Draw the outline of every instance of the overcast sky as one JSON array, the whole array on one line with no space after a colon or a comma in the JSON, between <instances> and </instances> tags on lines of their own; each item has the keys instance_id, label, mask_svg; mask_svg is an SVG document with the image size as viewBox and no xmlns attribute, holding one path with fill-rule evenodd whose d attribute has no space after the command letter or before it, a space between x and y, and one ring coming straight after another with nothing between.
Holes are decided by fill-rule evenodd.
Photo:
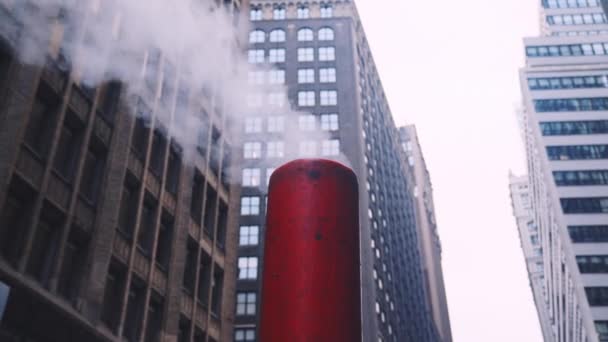
<instances>
[{"instance_id":1,"label":"overcast sky","mask_svg":"<svg viewBox=\"0 0 608 342\"><path fill-rule=\"evenodd\" d=\"M440 234L443 246L443 264L454 340L458 342L541 342L542 338L528 280L508 190L508 174L510 169L519 174L525 172L524 153L514 112L520 101L518 69L524 65L522 37L538 35L539 0L356 0L372 50L396 123L400 125L413 123L417 126L423 150L432 179Z\"/></svg>"}]
</instances>

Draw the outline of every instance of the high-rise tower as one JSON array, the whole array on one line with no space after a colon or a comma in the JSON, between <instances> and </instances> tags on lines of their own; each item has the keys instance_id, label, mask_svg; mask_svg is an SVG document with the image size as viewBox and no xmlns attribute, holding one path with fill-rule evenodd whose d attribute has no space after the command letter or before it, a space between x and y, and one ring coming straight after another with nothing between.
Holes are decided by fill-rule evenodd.
<instances>
[{"instance_id":1,"label":"high-rise tower","mask_svg":"<svg viewBox=\"0 0 608 342\"><path fill-rule=\"evenodd\" d=\"M359 178L361 236L363 341L439 341L439 335L433 323L421 263L416 226L416 209L413 197L414 189L413 172L408 166L399 138L356 8L352 1L252 1L250 11L251 26L248 55L250 64L271 64L272 70L251 72L250 84L265 90L249 99L250 113L243 124L243 154L241 210L235 328L235 341L256 341L260 300L260 277L263 257L264 219L268 180L273 170L287 160L296 157L321 157L346 159ZM277 100L285 87L288 93L288 104ZM293 109L298 113L287 115Z\"/></svg>"},{"instance_id":2,"label":"high-rise tower","mask_svg":"<svg viewBox=\"0 0 608 342\"><path fill-rule=\"evenodd\" d=\"M548 321L541 324L551 326L551 341L608 341L608 228L608 34L608 23L598 0L542 0L542 36L525 39L526 67L521 70L521 83L524 100L522 115L522 127L526 144L528 167L528 181L533 223L538 230L538 243L542 252L542 284L542 300L536 301L541 318ZM539 275L530 273L534 279Z\"/></svg>"}]
</instances>

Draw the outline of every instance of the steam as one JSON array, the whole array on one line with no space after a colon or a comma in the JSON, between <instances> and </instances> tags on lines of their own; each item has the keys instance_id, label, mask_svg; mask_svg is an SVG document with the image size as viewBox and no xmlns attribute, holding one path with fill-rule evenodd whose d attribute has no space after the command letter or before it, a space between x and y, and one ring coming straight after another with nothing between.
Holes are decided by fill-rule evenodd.
<instances>
[{"instance_id":1,"label":"steam","mask_svg":"<svg viewBox=\"0 0 608 342\"><path fill-rule=\"evenodd\" d=\"M200 114L203 108L210 106L221 110L234 138L243 131L245 118L253 111L266 114L279 113L285 117L284 141L288 158L297 158L298 143L305 138L319 142L327 138L323 131L301 132L297 125L299 113L291 108L285 87L273 87L273 94L281 94L272 102L285 104L281 106L270 104L266 98L259 107L251 108L247 100L265 92L262 87L249 85L248 78L251 71L270 71L269 65L258 66L248 63L243 47L247 42L238 43L238 37L246 37L245 27L237 24L229 8L218 8L215 1L165 0L40 0L34 5L19 4L14 13L27 32L26 37L17 43L16 47L23 62L42 66L48 54L56 55L60 52L72 68L75 78L85 85L94 87L111 80L117 80L126 85L128 103L134 115L143 115L139 107L156 108L153 116L184 149L184 162L191 162L198 143L204 122ZM49 51L49 46L60 46L60 51ZM241 136L236 142L247 141ZM346 162L341 156L339 161Z\"/></svg>"}]
</instances>

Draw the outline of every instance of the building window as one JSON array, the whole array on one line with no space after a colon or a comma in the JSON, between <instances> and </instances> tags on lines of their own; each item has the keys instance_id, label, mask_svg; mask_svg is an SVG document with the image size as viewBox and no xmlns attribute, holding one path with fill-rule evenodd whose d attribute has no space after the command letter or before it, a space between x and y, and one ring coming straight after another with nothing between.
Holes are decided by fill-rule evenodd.
<instances>
[{"instance_id":1,"label":"building window","mask_svg":"<svg viewBox=\"0 0 608 342\"><path fill-rule=\"evenodd\" d=\"M315 106L316 103L315 98L315 92L313 91L301 91L299 92L298 93L298 106L303 106L301 107L310 106Z\"/></svg>"},{"instance_id":2,"label":"building window","mask_svg":"<svg viewBox=\"0 0 608 342\"><path fill-rule=\"evenodd\" d=\"M553 25L585 25L602 24L606 24L606 16L602 13L587 13L583 14L573 14L551 15L546 16L546 20L548 24Z\"/></svg>"},{"instance_id":3,"label":"building window","mask_svg":"<svg viewBox=\"0 0 608 342\"><path fill-rule=\"evenodd\" d=\"M284 117L282 116L272 116L268 118L268 132L280 132L284 130Z\"/></svg>"},{"instance_id":4,"label":"building window","mask_svg":"<svg viewBox=\"0 0 608 342\"><path fill-rule=\"evenodd\" d=\"M298 120L299 124L299 128L304 131L311 131L316 129L316 117L313 115L301 115Z\"/></svg>"},{"instance_id":5,"label":"building window","mask_svg":"<svg viewBox=\"0 0 608 342\"><path fill-rule=\"evenodd\" d=\"M254 50L249 50L248 53L248 59L249 63L254 64L264 63L264 57L265 53L263 49L258 49Z\"/></svg>"},{"instance_id":6,"label":"building window","mask_svg":"<svg viewBox=\"0 0 608 342\"><path fill-rule=\"evenodd\" d=\"M257 279L257 275L258 259L257 257L238 257L238 279L243 280L253 280Z\"/></svg>"},{"instance_id":7,"label":"building window","mask_svg":"<svg viewBox=\"0 0 608 342\"><path fill-rule=\"evenodd\" d=\"M334 68L321 68L319 71L319 79L321 83L332 83L336 82L336 69Z\"/></svg>"},{"instance_id":8,"label":"building window","mask_svg":"<svg viewBox=\"0 0 608 342\"><path fill-rule=\"evenodd\" d=\"M267 168L266 171L266 186L269 186L269 184L271 177L275 170L275 168Z\"/></svg>"},{"instance_id":9,"label":"building window","mask_svg":"<svg viewBox=\"0 0 608 342\"><path fill-rule=\"evenodd\" d=\"M562 208L565 214L579 214L608 213L608 197L591 197L587 198L561 198L560 200Z\"/></svg>"},{"instance_id":10,"label":"building window","mask_svg":"<svg viewBox=\"0 0 608 342\"><path fill-rule=\"evenodd\" d=\"M248 83L251 84L255 84L259 85L264 83L265 79L265 73L262 71L250 71L248 74ZM262 62L263 60L263 55L262 57Z\"/></svg>"},{"instance_id":11,"label":"building window","mask_svg":"<svg viewBox=\"0 0 608 342\"><path fill-rule=\"evenodd\" d=\"M242 172L242 184L243 186L252 187L256 187L260 185L260 169L258 168L245 168Z\"/></svg>"},{"instance_id":12,"label":"building window","mask_svg":"<svg viewBox=\"0 0 608 342\"><path fill-rule=\"evenodd\" d=\"M257 297L255 292L237 292L236 311L236 315L256 315L256 301Z\"/></svg>"},{"instance_id":13,"label":"building window","mask_svg":"<svg viewBox=\"0 0 608 342\"><path fill-rule=\"evenodd\" d=\"M314 83L315 81L315 73L314 69L298 69L298 83L304 84L305 83Z\"/></svg>"},{"instance_id":14,"label":"building window","mask_svg":"<svg viewBox=\"0 0 608 342\"><path fill-rule=\"evenodd\" d=\"M601 342L608 341L608 321L604 320L605 321L596 321L594 322L596 330L599 336L599 341Z\"/></svg>"},{"instance_id":15,"label":"building window","mask_svg":"<svg viewBox=\"0 0 608 342\"><path fill-rule=\"evenodd\" d=\"M297 51L297 60L300 62L309 62L314 61L314 49L312 48L298 48Z\"/></svg>"},{"instance_id":16,"label":"building window","mask_svg":"<svg viewBox=\"0 0 608 342\"><path fill-rule=\"evenodd\" d=\"M309 8L305 5L299 5L297 9L297 18L300 19L308 19L310 15L309 10Z\"/></svg>"},{"instance_id":17,"label":"building window","mask_svg":"<svg viewBox=\"0 0 608 342\"><path fill-rule=\"evenodd\" d=\"M262 146L260 142L246 142L244 145L244 158L247 159L257 159L261 158L261 146Z\"/></svg>"},{"instance_id":18,"label":"building window","mask_svg":"<svg viewBox=\"0 0 608 342\"><path fill-rule=\"evenodd\" d=\"M257 21L262 20L262 18L263 12L261 8L257 7L253 7L250 11L250 20L253 21Z\"/></svg>"},{"instance_id":19,"label":"building window","mask_svg":"<svg viewBox=\"0 0 608 342\"><path fill-rule=\"evenodd\" d=\"M276 20L284 20L286 17L286 12L285 7L281 6L276 6L273 10L273 19Z\"/></svg>"},{"instance_id":20,"label":"building window","mask_svg":"<svg viewBox=\"0 0 608 342\"><path fill-rule=\"evenodd\" d=\"M268 76L270 85L271 84L284 84L285 82L285 70L279 69L275 69L277 70L270 70Z\"/></svg>"},{"instance_id":21,"label":"building window","mask_svg":"<svg viewBox=\"0 0 608 342\"><path fill-rule=\"evenodd\" d=\"M569 234L573 243L589 243L608 242L608 225L588 225L586 226L568 226Z\"/></svg>"},{"instance_id":22,"label":"building window","mask_svg":"<svg viewBox=\"0 0 608 342\"><path fill-rule=\"evenodd\" d=\"M599 88L603 88L608 87L608 77L605 75L591 75L589 76L554 77L548 78L528 78L528 85L531 90L542 90L565 89Z\"/></svg>"},{"instance_id":23,"label":"building window","mask_svg":"<svg viewBox=\"0 0 608 342\"><path fill-rule=\"evenodd\" d=\"M264 43L265 41L265 32L261 30L255 30L249 33L249 43L251 44L260 43Z\"/></svg>"},{"instance_id":24,"label":"building window","mask_svg":"<svg viewBox=\"0 0 608 342\"><path fill-rule=\"evenodd\" d=\"M574 8L595 7L600 7L599 0L543 0L542 2L544 8Z\"/></svg>"},{"instance_id":25,"label":"building window","mask_svg":"<svg viewBox=\"0 0 608 342\"><path fill-rule=\"evenodd\" d=\"M241 200L241 208L240 212L242 216L259 215L260 211L260 198L256 196L252 196L254 197L242 197Z\"/></svg>"},{"instance_id":26,"label":"building window","mask_svg":"<svg viewBox=\"0 0 608 342\"><path fill-rule=\"evenodd\" d=\"M314 39L314 33L312 29L308 28L302 28L297 31L297 40L300 41L313 41Z\"/></svg>"},{"instance_id":27,"label":"building window","mask_svg":"<svg viewBox=\"0 0 608 342\"><path fill-rule=\"evenodd\" d=\"M608 287L586 287L585 290L590 307L591 306L608 306Z\"/></svg>"},{"instance_id":28,"label":"building window","mask_svg":"<svg viewBox=\"0 0 608 342\"><path fill-rule=\"evenodd\" d=\"M340 141L338 140L332 139L334 140L327 140L322 142L322 155L325 156L335 156L340 154Z\"/></svg>"},{"instance_id":29,"label":"building window","mask_svg":"<svg viewBox=\"0 0 608 342\"><path fill-rule=\"evenodd\" d=\"M554 171L553 175L557 186L573 186L596 185L608 185L608 170L587 170L583 171Z\"/></svg>"},{"instance_id":30,"label":"building window","mask_svg":"<svg viewBox=\"0 0 608 342\"><path fill-rule=\"evenodd\" d=\"M337 91L333 90L324 90L320 91L320 104L324 106L333 106L337 105Z\"/></svg>"},{"instance_id":31,"label":"building window","mask_svg":"<svg viewBox=\"0 0 608 342\"><path fill-rule=\"evenodd\" d=\"M583 160L604 159L608 159L608 145L571 145L567 146L547 146L547 152L549 160L555 161L562 160L560 161L569 160Z\"/></svg>"},{"instance_id":32,"label":"building window","mask_svg":"<svg viewBox=\"0 0 608 342\"><path fill-rule=\"evenodd\" d=\"M320 9L321 18L332 18L333 16L333 8L331 4L321 4Z\"/></svg>"},{"instance_id":33,"label":"building window","mask_svg":"<svg viewBox=\"0 0 608 342\"><path fill-rule=\"evenodd\" d=\"M538 57L549 57L572 56L582 56L605 55L608 53L608 43L584 43L582 44L559 45L543 46L530 46L526 47L526 53L527 57L535 58Z\"/></svg>"},{"instance_id":34,"label":"building window","mask_svg":"<svg viewBox=\"0 0 608 342\"><path fill-rule=\"evenodd\" d=\"M277 48L279 49L269 49L269 62L272 63L278 63L285 62L285 49L281 48Z\"/></svg>"},{"instance_id":35,"label":"building window","mask_svg":"<svg viewBox=\"0 0 608 342\"><path fill-rule=\"evenodd\" d=\"M535 108L536 112L559 112L582 111L599 111L608 110L608 97L597 97L595 98L577 98L555 99L534 100Z\"/></svg>"},{"instance_id":36,"label":"building window","mask_svg":"<svg viewBox=\"0 0 608 342\"><path fill-rule=\"evenodd\" d=\"M284 30L280 29L275 29L270 32L269 41L272 42L284 42L286 39L286 34Z\"/></svg>"},{"instance_id":37,"label":"building window","mask_svg":"<svg viewBox=\"0 0 608 342\"><path fill-rule=\"evenodd\" d=\"M604 134L608 133L608 120L596 120L592 121L573 121L563 122L559 121L555 122L541 122L540 126L543 136L564 135L579 135L600 134Z\"/></svg>"},{"instance_id":38,"label":"building window","mask_svg":"<svg viewBox=\"0 0 608 342\"><path fill-rule=\"evenodd\" d=\"M299 152L300 156L305 157L311 157L316 155L317 153L317 143L314 141L304 141L299 143Z\"/></svg>"},{"instance_id":39,"label":"building window","mask_svg":"<svg viewBox=\"0 0 608 342\"><path fill-rule=\"evenodd\" d=\"M235 342L255 342L255 330L254 328L250 328L242 329L239 328L235 329L235 336L234 338Z\"/></svg>"},{"instance_id":40,"label":"building window","mask_svg":"<svg viewBox=\"0 0 608 342\"><path fill-rule=\"evenodd\" d=\"M245 121L245 133L258 133L262 131L262 118L256 117L254 118L246 118Z\"/></svg>"},{"instance_id":41,"label":"building window","mask_svg":"<svg viewBox=\"0 0 608 342\"><path fill-rule=\"evenodd\" d=\"M270 93L268 96L268 104L275 107L283 107L285 104L286 97L284 93Z\"/></svg>"},{"instance_id":42,"label":"building window","mask_svg":"<svg viewBox=\"0 0 608 342\"><path fill-rule=\"evenodd\" d=\"M41 83L38 89L30 114L30 116L26 130L24 140L28 146L33 150L42 158L47 158L48 148L50 144L56 123L56 116L59 103L59 99L51 89Z\"/></svg>"},{"instance_id":43,"label":"building window","mask_svg":"<svg viewBox=\"0 0 608 342\"><path fill-rule=\"evenodd\" d=\"M284 142L280 141L271 141L267 143L267 157L270 158L283 158L284 156Z\"/></svg>"},{"instance_id":44,"label":"building window","mask_svg":"<svg viewBox=\"0 0 608 342\"><path fill-rule=\"evenodd\" d=\"M322 114L321 117L321 128L322 130L331 131L337 131L339 128L339 124L338 115L336 114Z\"/></svg>"},{"instance_id":45,"label":"building window","mask_svg":"<svg viewBox=\"0 0 608 342\"><path fill-rule=\"evenodd\" d=\"M318 32L318 39L321 41L329 41L334 40L334 30L330 28L326 27L325 28L321 28Z\"/></svg>"},{"instance_id":46,"label":"building window","mask_svg":"<svg viewBox=\"0 0 608 342\"><path fill-rule=\"evenodd\" d=\"M241 226L239 232L239 246L257 246L259 242L259 226Z\"/></svg>"},{"instance_id":47,"label":"building window","mask_svg":"<svg viewBox=\"0 0 608 342\"><path fill-rule=\"evenodd\" d=\"M585 255L581 256L576 256L576 260L581 273L608 273L608 255Z\"/></svg>"},{"instance_id":48,"label":"building window","mask_svg":"<svg viewBox=\"0 0 608 342\"><path fill-rule=\"evenodd\" d=\"M335 59L335 48L333 47L322 47L320 48L319 49L319 61L334 61Z\"/></svg>"},{"instance_id":49,"label":"building window","mask_svg":"<svg viewBox=\"0 0 608 342\"><path fill-rule=\"evenodd\" d=\"M96 204L98 198L99 192L103 178L103 175L105 166L106 150L102 148L97 148L92 143L88 150L86 157L80 185L80 193L89 203Z\"/></svg>"}]
</instances>

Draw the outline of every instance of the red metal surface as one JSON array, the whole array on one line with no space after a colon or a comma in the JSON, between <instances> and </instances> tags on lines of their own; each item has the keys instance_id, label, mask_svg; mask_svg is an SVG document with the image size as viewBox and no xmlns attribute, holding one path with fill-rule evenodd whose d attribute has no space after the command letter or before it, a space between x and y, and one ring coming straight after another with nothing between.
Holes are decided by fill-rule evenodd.
<instances>
[{"instance_id":1,"label":"red metal surface","mask_svg":"<svg viewBox=\"0 0 608 342\"><path fill-rule=\"evenodd\" d=\"M302 341L329 342L361 342L359 229L358 212L358 193L356 176L350 169L338 163L327 160L309 159L290 162L275 171L270 179L263 274L263 284L260 341L265 342L298 342Z\"/></svg>"}]
</instances>

